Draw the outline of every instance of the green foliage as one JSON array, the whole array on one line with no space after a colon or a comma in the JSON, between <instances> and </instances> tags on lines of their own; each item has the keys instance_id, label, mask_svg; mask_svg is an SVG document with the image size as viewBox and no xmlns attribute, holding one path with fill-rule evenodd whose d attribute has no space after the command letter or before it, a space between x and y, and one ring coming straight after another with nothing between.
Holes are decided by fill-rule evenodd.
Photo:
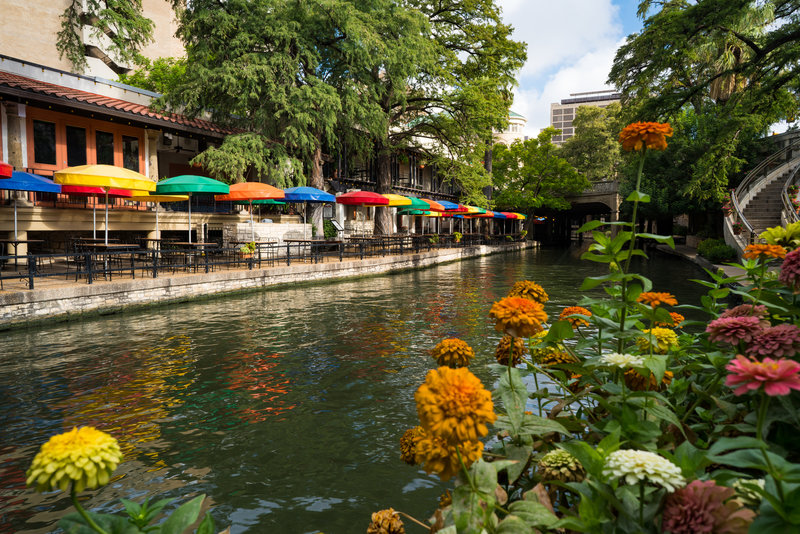
<instances>
[{"instance_id":1,"label":"green foliage","mask_svg":"<svg viewBox=\"0 0 800 534\"><path fill-rule=\"evenodd\" d=\"M557 209L567 209L571 206L563 197L578 194L590 186L586 178L578 173L560 154L559 148L550 141L557 131L552 128L546 128L535 138L514 142L509 148L501 144L495 145L493 169L495 193L495 204L511 209L530 213L534 208L545 207Z\"/></svg>"},{"instance_id":2,"label":"green foliage","mask_svg":"<svg viewBox=\"0 0 800 534\"><path fill-rule=\"evenodd\" d=\"M243 245L239 248L240 253L245 254L252 254L256 251L256 246L255 242L250 242Z\"/></svg>"},{"instance_id":3,"label":"green foliage","mask_svg":"<svg viewBox=\"0 0 800 534\"><path fill-rule=\"evenodd\" d=\"M214 177L228 183L236 183L259 177L280 189L307 184L301 161L290 156L282 145L271 141L264 136L252 132L227 136L220 147L210 147L192 159L190 163L200 165Z\"/></svg>"},{"instance_id":4,"label":"green foliage","mask_svg":"<svg viewBox=\"0 0 800 534\"><path fill-rule=\"evenodd\" d=\"M338 232L333 224L330 219L325 219L323 223L324 238L334 238L338 236Z\"/></svg>"},{"instance_id":5,"label":"green foliage","mask_svg":"<svg viewBox=\"0 0 800 534\"><path fill-rule=\"evenodd\" d=\"M776 227L768 228L758 236L765 241L769 244L778 245L793 249L800 246L800 222L791 223L784 227Z\"/></svg>"},{"instance_id":6,"label":"green foliage","mask_svg":"<svg viewBox=\"0 0 800 534\"><path fill-rule=\"evenodd\" d=\"M186 75L186 58L178 58L164 57L151 61L147 58L141 57L137 68L131 73L123 73L118 76L119 82L125 84L161 94L167 93L179 85Z\"/></svg>"},{"instance_id":7,"label":"green foliage","mask_svg":"<svg viewBox=\"0 0 800 534\"><path fill-rule=\"evenodd\" d=\"M68 6L61 16L61 29L58 33L56 45L60 57L66 57L77 71L83 71L87 66L85 45L83 39L83 29L86 24L90 27L90 35L96 39L109 42L109 46L106 51L116 59L124 63L133 63L140 58L139 50L152 40L153 22L142 14L142 0L71 0Z\"/></svg>"},{"instance_id":8,"label":"green foliage","mask_svg":"<svg viewBox=\"0 0 800 534\"><path fill-rule=\"evenodd\" d=\"M697 250L699 254L713 263L719 263L735 261L737 258L737 253L735 249L729 246L723 241L723 240L711 238L701 241L698 245Z\"/></svg>"}]
</instances>

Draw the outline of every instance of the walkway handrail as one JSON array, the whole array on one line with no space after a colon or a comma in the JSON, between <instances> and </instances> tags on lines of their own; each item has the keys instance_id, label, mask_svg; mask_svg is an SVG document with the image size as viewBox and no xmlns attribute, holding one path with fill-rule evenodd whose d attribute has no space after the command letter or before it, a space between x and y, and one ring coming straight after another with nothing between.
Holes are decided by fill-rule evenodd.
<instances>
[{"instance_id":1,"label":"walkway handrail","mask_svg":"<svg viewBox=\"0 0 800 534\"><path fill-rule=\"evenodd\" d=\"M784 216L788 223L792 223L800 221L800 217L798 215L794 205L792 204L788 190L792 185L797 185L796 180L798 173L800 170L800 164L792 171L783 186L782 191L781 198L783 206ZM796 194L794 196L796 199Z\"/></svg>"},{"instance_id":2,"label":"walkway handrail","mask_svg":"<svg viewBox=\"0 0 800 534\"><path fill-rule=\"evenodd\" d=\"M777 151L765 159L749 172L731 195L732 206L735 216L743 225L748 232L751 240L755 230L744 215L739 200L765 177L769 175L769 168L774 166L776 162L782 159L786 159L786 162L791 161L791 154L793 150L800 149L800 138L785 147Z\"/></svg>"}]
</instances>

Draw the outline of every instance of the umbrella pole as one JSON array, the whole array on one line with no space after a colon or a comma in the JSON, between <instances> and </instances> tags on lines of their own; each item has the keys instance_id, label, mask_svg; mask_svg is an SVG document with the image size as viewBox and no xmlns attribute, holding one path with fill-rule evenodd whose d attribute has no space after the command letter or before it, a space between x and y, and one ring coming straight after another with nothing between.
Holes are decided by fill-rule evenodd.
<instances>
[{"instance_id":1,"label":"umbrella pole","mask_svg":"<svg viewBox=\"0 0 800 534\"><path fill-rule=\"evenodd\" d=\"M14 240L16 241L18 240L17 223L17 198L15 194L14 197ZM15 249L15 255L16 253L16 247Z\"/></svg>"},{"instance_id":2,"label":"umbrella pole","mask_svg":"<svg viewBox=\"0 0 800 534\"><path fill-rule=\"evenodd\" d=\"M191 237L191 227L192 229L191 222L191 193L189 193L188 206L188 219L189 223L188 232L188 241L191 245L192 240Z\"/></svg>"},{"instance_id":3,"label":"umbrella pole","mask_svg":"<svg viewBox=\"0 0 800 534\"><path fill-rule=\"evenodd\" d=\"M106 188L105 193L105 245L108 245L108 191Z\"/></svg>"},{"instance_id":4,"label":"umbrella pole","mask_svg":"<svg viewBox=\"0 0 800 534\"><path fill-rule=\"evenodd\" d=\"M253 212L253 208L252 199L249 200L250 206L250 213L251 233L251 241L255 241L254 232Z\"/></svg>"},{"instance_id":5,"label":"umbrella pole","mask_svg":"<svg viewBox=\"0 0 800 534\"><path fill-rule=\"evenodd\" d=\"M96 239L96 203L97 199L96 195L93 195L92 197L94 201L93 204L93 239Z\"/></svg>"},{"instance_id":6,"label":"umbrella pole","mask_svg":"<svg viewBox=\"0 0 800 534\"><path fill-rule=\"evenodd\" d=\"M159 221L159 207L160 203L156 201L156 238L160 240L161 234L160 236Z\"/></svg>"}]
</instances>

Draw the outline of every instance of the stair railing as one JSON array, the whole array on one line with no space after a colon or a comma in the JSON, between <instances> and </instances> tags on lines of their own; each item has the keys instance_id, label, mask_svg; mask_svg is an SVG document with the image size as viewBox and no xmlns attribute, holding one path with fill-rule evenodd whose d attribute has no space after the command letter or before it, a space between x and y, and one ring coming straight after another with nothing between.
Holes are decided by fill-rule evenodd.
<instances>
[{"instance_id":1,"label":"stair railing","mask_svg":"<svg viewBox=\"0 0 800 534\"><path fill-rule=\"evenodd\" d=\"M782 216L781 218L783 223L788 224L800 221L800 217L797 211L798 209L792 201L793 199L797 199L797 192L790 193L789 188L794 186L796 189L798 185L798 171L800 171L800 164L794 168L785 182L781 194L781 200L783 205Z\"/></svg>"}]
</instances>

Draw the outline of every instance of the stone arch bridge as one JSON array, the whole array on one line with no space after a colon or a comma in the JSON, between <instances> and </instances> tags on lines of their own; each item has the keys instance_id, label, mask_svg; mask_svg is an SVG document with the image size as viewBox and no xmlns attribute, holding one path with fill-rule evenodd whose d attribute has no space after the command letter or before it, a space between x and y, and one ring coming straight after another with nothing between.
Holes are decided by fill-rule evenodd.
<instances>
[{"instance_id":1,"label":"stone arch bridge","mask_svg":"<svg viewBox=\"0 0 800 534\"><path fill-rule=\"evenodd\" d=\"M561 211L553 210L548 213L542 213L546 218L543 224L534 225L532 231L534 238L545 243L568 243L572 238L573 231L589 220L602 219L610 222L618 220L619 209L621 202L619 191L619 182L615 180L593 182L590 188L578 195L565 198L571 205L571 209Z\"/></svg>"}]
</instances>

